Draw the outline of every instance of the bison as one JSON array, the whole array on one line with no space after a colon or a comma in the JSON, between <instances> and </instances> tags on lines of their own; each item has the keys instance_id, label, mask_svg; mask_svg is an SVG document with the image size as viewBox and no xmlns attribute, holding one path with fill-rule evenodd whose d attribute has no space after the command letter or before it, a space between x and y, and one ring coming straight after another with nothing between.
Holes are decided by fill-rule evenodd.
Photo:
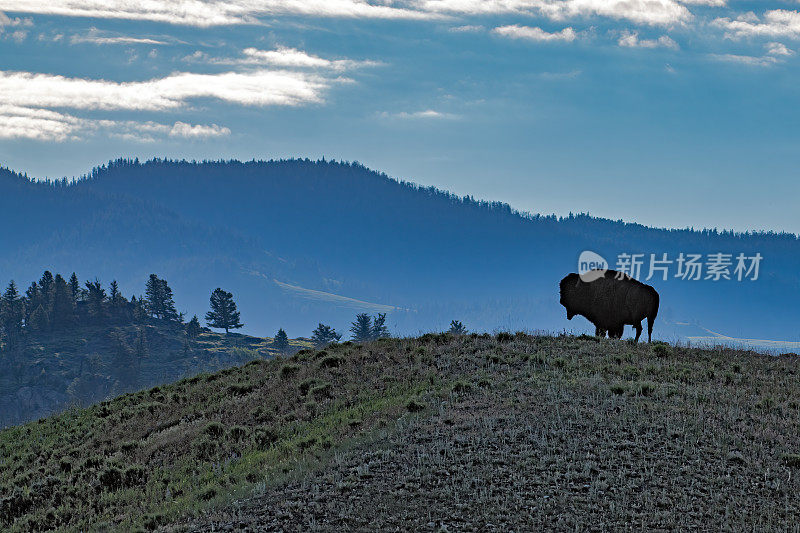
<instances>
[{"instance_id":1,"label":"bison","mask_svg":"<svg viewBox=\"0 0 800 533\"><path fill-rule=\"evenodd\" d=\"M595 334L604 337L607 331L610 338L622 338L624 325L632 325L636 331L636 342L642 333L642 320L648 318L648 342L651 341L653 327L659 305L659 294L654 288L638 281L625 274L612 270L592 272L586 277L594 281L584 281L577 273L571 273L560 281L560 303L567 309L567 317L570 321L575 315L582 315L596 326Z\"/></svg>"}]
</instances>

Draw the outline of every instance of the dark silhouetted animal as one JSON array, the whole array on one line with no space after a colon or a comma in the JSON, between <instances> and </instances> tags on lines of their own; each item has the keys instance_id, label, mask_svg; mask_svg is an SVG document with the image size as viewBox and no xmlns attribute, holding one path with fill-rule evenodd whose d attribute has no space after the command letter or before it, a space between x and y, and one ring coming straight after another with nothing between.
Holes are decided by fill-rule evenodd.
<instances>
[{"instance_id":1,"label":"dark silhouetted animal","mask_svg":"<svg viewBox=\"0 0 800 533\"><path fill-rule=\"evenodd\" d=\"M648 342L651 341L654 322L659 309L659 295L655 289L615 270L608 270L603 274L598 271L595 281L584 281L577 273L571 273L560 281L560 303L567 309L567 317L570 321L575 315L585 316L596 328L596 335L604 337L607 331L610 338L622 338L625 325L632 325L636 331L636 342L642 333L642 320L647 318L648 326Z\"/></svg>"}]
</instances>

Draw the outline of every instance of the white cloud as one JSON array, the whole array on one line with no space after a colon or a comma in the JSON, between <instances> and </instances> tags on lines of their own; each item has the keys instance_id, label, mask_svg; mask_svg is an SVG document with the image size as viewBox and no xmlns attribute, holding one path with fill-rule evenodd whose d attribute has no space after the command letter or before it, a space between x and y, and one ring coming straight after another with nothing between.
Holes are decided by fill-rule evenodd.
<instances>
[{"instance_id":1,"label":"white cloud","mask_svg":"<svg viewBox=\"0 0 800 533\"><path fill-rule=\"evenodd\" d=\"M762 56L743 55L733 54L712 54L711 56L714 60L736 63L753 66L767 67L782 63L789 57L793 56L796 53L780 42L770 42L765 45L766 53Z\"/></svg>"},{"instance_id":2,"label":"white cloud","mask_svg":"<svg viewBox=\"0 0 800 533\"><path fill-rule=\"evenodd\" d=\"M795 52L787 47L783 44L778 42L771 42L766 45L767 50L767 54L774 56L791 56L795 54Z\"/></svg>"},{"instance_id":3,"label":"white cloud","mask_svg":"<svg viewBox=\"0 0 800 533\"><path fill-rule=\"evenodd\" d=\"M491 32L502 36L517 39L522 39L541 42L546 41L561 41L570 42L575 40L577 35L575 31L570 27L565 28L559 32L549 33L538 27L534 27L515 25L496 27Z\"/></svg>"},{"instance_id":4,"label":"white cloud","mask_svg":"<svg viewBox=\"0 0 800 533\"><path fill-rule=\"evenodd\" d=\"M21 28L28 28L33 26L32 19L19 17L11 18L1 11L0 12L0 37L4 39L9 39L21 44L27 37L29 31ZM11 32L7 30L11 28Z\"/></svg>"},{"instance_id":5,"label":"white cloud","mask_svg":"<svg viewBox=\"0 0 800 533\"><path fill-rule=\"evenodd\" d=\"M519 14L529 16L542 16L561 21L569 18L598 16L626 20L639 24L664 26L683 23L692 19L692 14L685 5L724 6L725 0L369 0L144 0L137 2L121 0L0 0L0 10L22 13L125 19L148 20L176 24L203 26L258 23L259 16L296 15L319 17L371 18L388 19L437 19L452 15L486 15Z\"/></svg>"},{"instance_id":6,"label":"white cloud","mask_svg":"<svg viewBox=\"0 0 800 533\"><path fill-rule=\"evenodd\" d=\"M26 138L40 140L63 140L80 127L81 120L75 117L44 109L33 109L3 104L5 105L0 105L0 139Z\"/></svg>"},{"instance_id":7,"label":"white cloud","mask_svg":"<svg viewBox=\"0 0 800 533\"><path fill-rule=\"evenodd\" d=\"M226 127L221 127L215 124L207 125L193 125L182 122L176 122L170 130L169 136L173 137L194 138L201 138L216 137L230 135L231 131Z\"/></svg>"},{"instance_id":8,"label":"white cloud","mask_svg":"<svg viewBox=\"0 0 800 533\"><path fill-rule=\"evenodd\" d=\"M36 109L2 104L0 108L0 139L26 139L61 142L68 140L76 140L84 136L100 132L108 136L143 142L154 142L156 137L203 138L225 136L231 133L229 129L215 124L207 125L193 125L177 121L171 125L149 121L145 122L104 120L95 120L77 117L73 115L45 109Z\"/></svg>"},{"instance_id":9,"label":"white cloud","mask_svg":"<svg viewBox=\"0 0 800 533\"><path fill-rule=\"evenodd\" d=\"M396 2L371 3L361 0L143 0L134 2L126 0L0 0L0 11L22 13L116 19L146 20L160 22L204 27L217 25L250 24L257 23L258 16L301 15L321 17L403 19L416 19L437 18L436 14L392 6Z\"/></svg>"},{"instance_id":10,"label":"white cloud","mask_svg":"<svg viewBox=\"0 0 800 533\"><path fill-rule=\"evenodd\" d=\"M477 33L485 31L485 27L480 25L464 25L460 26L451 27L447 30L454 33Z\"/></svg>"},{"instance_id":11,"label":"white cloud","mask_svg":"<svg viewBox=\"0 0 800 533\"><path fill-rule=\"evenodd\" d=\"M458 118L457 115L437 111L430 109L426 110L413 112L399 112L395 113L383 112L379 113L380 118L407 119L451 119Z\"/></svg>"},{"instance_id":12,"label":"white cloud","mask_svg":"<svg viewBox=\"0 0 800 533\"><path fill-rule=\"evenodd\" d=\"M120 82L98 79L70 78L55 75L18 72L0 71L0 102L26 107L153 111L173 110L185 107L187 101L198 98L210 98L247 106L267 106L274 105L291 106L323 102L323 94L332 84L343 80L326 78L301 72L258 70L251 72L225 72L217 74L175 73L164 78L132 82Z\"/></svg>"},{"instance_id":13,"label":"white cloud","mask_svg":"<svg viewBox=\"0 0 800 533\"><path fill-rule=\"evenodd\" d=\"M107 44L139 44L162 45L167 44L166 42L150 38L126 36L128 35L111 34L99 30L93 27L86 34L82 35L75 34L70 39L71 44L82 43L88 43L100 45Z\"/></svg>"},{"instance_id":14,"label":"white cloud","mask_svg":"<svg viewBox=\"0 0 800 533\"><path fill-rule=\"evenodd\" d=\"M562 21L571 18L597 16L628 20L634 23L652 25L672 25L686 22L692 19L692 13L681 3L675 0L417 0L413 3L422 11L445 14L482 15L513 14L544 16L553 20Z\"/></svg>"},{"instance_id":15,"label":"white cloud","mask_svg":"<svg viewBox=\"0 0 800 533\"><path fill-rule=\"evenodd\" d=\"M774 65L779 62L778 59L772 56L755 56L731 54L710 54L711 58L719 61L736 63L751 66L765 67Z\"/></svg>"},{"instance_id":16,"label":"white cloud","mask_svg":"<svg viewBox=\"0 0 800 533\"><path fill-rule=\"evenodd\" d=\"M727 0L677 0L684 4L691 5L696 5L718 7L723 7L727 5Z\"/></svg>"},{"instance_id":17,"label":"white cloud","mask_svg":"<svg viewBox=\"0 0 800 533\"><path fill-rule=\"evenodd\" d=\"M640 39L638 32L625 30L627 31L623 31L618 41L619 46L635 48L657 48L661 47L675 49L679 48L678 44L673 39L666 35L661 36L657 39Z\"/></svg>"},{"instance_id":18,"label":"white cloud","mask_svg":"<svg viewBox=\"0 0 800 533\"><path fill-rule=\"evenodd\" d=\"M11 18L1 11L0 12L0 31L4 27L33 27L33 22L31 18L21 18L19 17Z\"/></svg>"},{"instance_id":19,"label":"white cloud","mask_svg":"<svg viewBox=\"0 0 800 533\"><path fill-rule=\"evenodd\" d=\"M216 125L200 125L179 121L172 123L90 119L70 114L64 110L148 112L173 112L188 109L197 99L210 99L245 106L297 106L322 103L327 91L335 85L353 81L342 76L341 70L365 63L347 60L328 60L294 49L282 48L274 51L246 50L241 59L254 66L245 70L202 74L187 72L176 72L164 77L141 81L121 81L68 77L50 74L0 70L0 138L23 138L61 141L101 130L111 136L140 141L154 140L156 136L195 139L230 135L230 129ZM266 64L282 67L274 70L265 69ZM132 60L139 56L129 50Z\"/></svg>"},{"instance_id":20,"label":"white cloud","mask_svg":"<svg viewBox=\"0 0 800 533\"><path fill-rule=\"evenodd\" d=\"M770 37L784 37L794 39L800 39L800 12L788 10L771 10L765 12L762 18L751 12L740 15L734 19L724 17L715 19L712 24L725 30L727 37L736 39L761 36Z\"/></svg>"},{"instance_id":21,"label":"white cloud","mask_svg":"<svg viewBox=\"0 0 800 533\"><path fill-rule=\"evenodd\" d=\"M16 30L5 34L7 38L8 38L18 43L21 43L27 38L28 32L24 30Z\"/></svg>"},{"instance_id":22,"label":"white cloud","mask_svg":"<svg viewBox=\"0 0 800 533\"><path fill-rule=\"evenodd\" d=\"M324 59L293 48L280 47L274 50L261 50L254 48L247 48L242 51L242 56L237 58L213 58L201 51L197 51L183 59L189 62L199 62L226 65L247 65L270 66L285 68L329 69L340 71L361 67L376 66L383 64L375 61L359 61L347 59L335 60Z\"/></svg>"}]
</instances>

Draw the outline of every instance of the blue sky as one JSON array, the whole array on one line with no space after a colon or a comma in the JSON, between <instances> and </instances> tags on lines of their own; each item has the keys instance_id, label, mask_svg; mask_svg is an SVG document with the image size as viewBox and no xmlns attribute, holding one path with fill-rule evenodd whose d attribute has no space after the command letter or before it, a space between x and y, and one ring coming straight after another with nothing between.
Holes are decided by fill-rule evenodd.
<instances>
[{"instance_id":1,"label":"blue sky","mask_svg":"<svg viewBox=\"0 0 800 533\"><path fill-rule=\"evenodd\" d=\"M584 212L657 226L784 230L799 233L800 99L797 51L800 47L800 0L748 2L717 0L393 0L372 3L354 0L192 0L133 2L123 0L0 0L0 164L40 177L75 176L115 157L235 158L322 157L359 161L396 177L486 199L506 201L522 210L546 213Z\"/></svg>"}]
</instances>

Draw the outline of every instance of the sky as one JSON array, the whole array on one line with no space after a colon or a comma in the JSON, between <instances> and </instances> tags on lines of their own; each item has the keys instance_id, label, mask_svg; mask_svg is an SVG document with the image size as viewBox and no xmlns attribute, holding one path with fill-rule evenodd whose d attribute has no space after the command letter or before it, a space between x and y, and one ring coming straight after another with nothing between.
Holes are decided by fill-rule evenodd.
<instances>
[{"instance_id":1,"label":"sky","mask_svg":"<svg viewBox=\"0 0 800 533\"><path fill-rule=\"evenodd\" d=\"M800 232L800 126L800 0L746 2L731 0L263 0L0 0L0 165L40 178L74 177L116 157L206 159L307 157L357 161L391 176L484 199L504 201L523 211L563 215L581 212L655 226Z\"/></svg>"}]
</instances>

